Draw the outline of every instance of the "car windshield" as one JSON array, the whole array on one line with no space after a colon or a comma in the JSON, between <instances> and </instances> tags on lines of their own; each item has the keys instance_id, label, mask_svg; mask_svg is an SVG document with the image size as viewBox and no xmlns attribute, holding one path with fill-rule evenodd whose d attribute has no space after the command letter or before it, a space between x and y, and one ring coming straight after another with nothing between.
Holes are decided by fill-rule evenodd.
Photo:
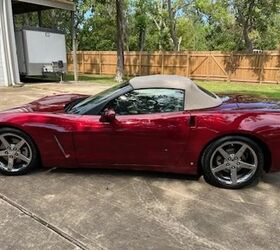
<instances>
[{"instance_id":1,"label":"car windshield","mask_svg":"<svg viewBox=\"0 0 280 250\"><path fill-rule=\"evenodd\" d=\"M119 85L114 86L111 88L105 90L95 95L82 100L73 106L68 112L68 113L73 114L78 114L83 113L84 109L88 109L87 108L90 104L91 108L93 108L105 101L121 89L127 86L128 86L128 82L126 82Z\"/></svg>"}]
</instances>

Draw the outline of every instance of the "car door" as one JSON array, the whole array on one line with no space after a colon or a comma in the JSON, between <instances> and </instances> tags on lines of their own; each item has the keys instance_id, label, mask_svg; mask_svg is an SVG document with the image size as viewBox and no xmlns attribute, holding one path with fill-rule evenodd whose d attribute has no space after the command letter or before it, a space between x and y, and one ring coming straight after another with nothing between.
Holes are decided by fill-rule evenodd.
<instances>
[{"instance_id":1,"label":"car door","mask_svg":"<svg viewBox=\"0 0 280 250\"><path fill-rule=\"evenodd\" d=\"M111 101L104 109L114 109L117 114L116 119L112 122L100 122L100 116L83 115L79 119L79 128L74 134L74 139L79 163L84 166L97 165L137 166L148 167L152 166L161 167L174 167L186 163L186 153L187 141L189 134L188 122L190 115L187 111L184 111L184 91L171 89L143 89L141 90L134 90Z\"/></svg>"}]
</instances>

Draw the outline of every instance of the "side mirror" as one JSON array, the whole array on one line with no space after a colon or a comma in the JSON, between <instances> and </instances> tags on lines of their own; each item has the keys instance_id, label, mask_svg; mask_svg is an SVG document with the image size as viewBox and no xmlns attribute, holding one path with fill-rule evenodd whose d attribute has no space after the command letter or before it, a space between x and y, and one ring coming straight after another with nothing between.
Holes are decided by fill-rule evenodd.
<instances>
[{"instance_id":1,"label":"side mirror","mask_svg":"<svg viewBox=\"0 0 280 250\"><path fill-rule=\"evenodd\" d=\"M112 109L108 109L104 110L104 112L102 112L100 120L100 122L107 122L111 123L115 121L116 117L116 112Z\"/></svg>"}]
</instances>

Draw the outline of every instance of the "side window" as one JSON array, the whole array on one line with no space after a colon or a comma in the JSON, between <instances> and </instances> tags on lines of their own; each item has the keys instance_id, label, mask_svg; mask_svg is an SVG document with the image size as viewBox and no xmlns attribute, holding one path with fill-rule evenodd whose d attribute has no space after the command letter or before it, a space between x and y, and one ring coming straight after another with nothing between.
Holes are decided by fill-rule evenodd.
<instances>
[{"instance_id":1,"label":"side window","mask_svg":"<svg viewBox=\"0 0 280 250\"><path fill-rule=\"evenodd\" d=\"M112 101L107 107L112 108L116 111L117 114L121 115L125 115L146 114L157 113L176 112L184 110L184 91L176 89L162 89L159 88L155 89L144 89L134 90L121 96Z\"/></svg>"}]
</instances>

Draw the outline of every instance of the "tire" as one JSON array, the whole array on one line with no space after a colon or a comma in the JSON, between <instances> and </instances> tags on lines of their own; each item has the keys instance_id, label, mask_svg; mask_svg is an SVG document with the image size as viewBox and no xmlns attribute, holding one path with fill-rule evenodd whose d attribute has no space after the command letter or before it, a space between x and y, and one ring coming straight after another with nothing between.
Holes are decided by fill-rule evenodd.
<instances>
[{"instance_id":1,"label":"tire","mask_svg":"<svg viewBox=\"0 0 280 250\"><path fill-rule=\"evenodd\" d=\"M21 175L25 174L33 169L38 166L39 160L39 154L36 146L31 138L26 134L19 130L11 128L1 128L0 131L0 173L7 175L13 175L11 176Z\"/></svg>"},{"instance_id":2,"label":"tire","mask_svg":"<svg viewBox=\"0 0 280 250\"><path fill-rule=\"evenodd\" d=\"M206 148L202 157L202 167L204 178L209 184L219 187L229 189L239 189L258 181L262 173L264 166L264 155L260 146L254 141L246 137L240 136L226 136L215 141Z\"/></svg>"}]
</instances>

